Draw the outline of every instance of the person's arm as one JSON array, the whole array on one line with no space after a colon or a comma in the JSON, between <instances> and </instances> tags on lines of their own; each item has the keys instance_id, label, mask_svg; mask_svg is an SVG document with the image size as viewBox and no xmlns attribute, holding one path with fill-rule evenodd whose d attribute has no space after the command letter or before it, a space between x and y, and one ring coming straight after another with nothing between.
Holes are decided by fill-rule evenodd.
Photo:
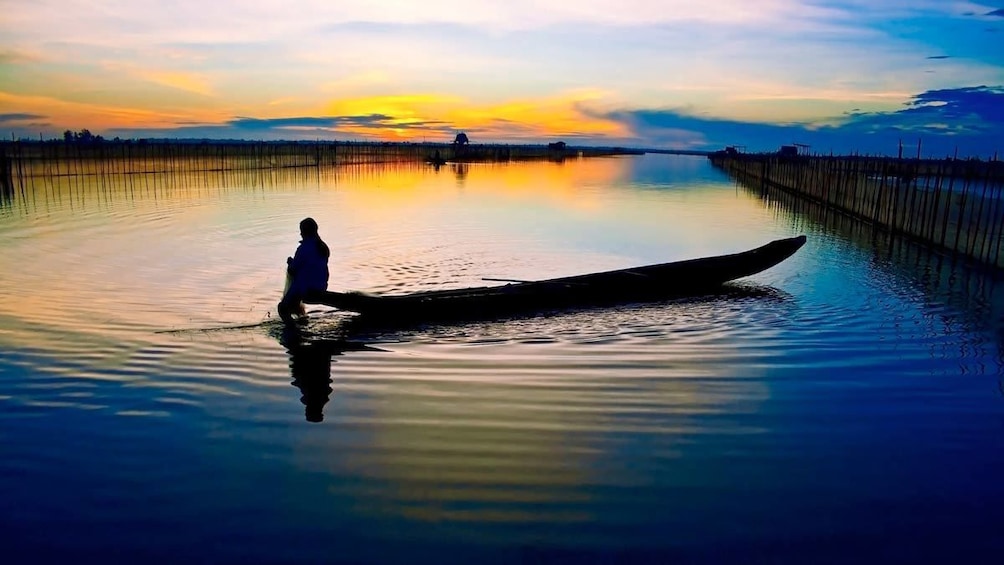
<instances>
[{"instance_id":1,"label":"person's arm","mask_svg":"<svg viewBox=\"0 0 1004 565\"><path fill-rule=\"evenodd\" d=\"M287 258L288 271L291 275L295 275L297 268L303 264L305 251L303 243L301 243L296 250L293 257Z\"/></svg>"}]
</instances>

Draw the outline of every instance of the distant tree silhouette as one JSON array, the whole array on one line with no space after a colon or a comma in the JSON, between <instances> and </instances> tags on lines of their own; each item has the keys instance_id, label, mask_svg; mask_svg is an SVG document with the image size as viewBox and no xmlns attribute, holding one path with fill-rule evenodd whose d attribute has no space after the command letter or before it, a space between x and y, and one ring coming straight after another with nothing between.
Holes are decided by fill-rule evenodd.
<instances>
[{"instance_id":1,"label":"distant tree silhouette","mask_svg":"<svg viewBox=\"0 0 1004 565\"><path fill-rule=\"evenodd\" d=\"M104 141L104 138L100 135L94 135L86 128L74 133L70 130L64 131L64 141L67 143L99 143Z\"/></svg>"},{"instance_id":2,"label":"distant tree silhouette","mask_svg":"<svg viewBox=\"0 0 1004 565\"><path fill-rule=\"evenodd\" d=\"M457 134L457 135L454 141L454 145L465 145L469 144L469 139L465 132L461 132Z\"/></svg>"}]
</instances>

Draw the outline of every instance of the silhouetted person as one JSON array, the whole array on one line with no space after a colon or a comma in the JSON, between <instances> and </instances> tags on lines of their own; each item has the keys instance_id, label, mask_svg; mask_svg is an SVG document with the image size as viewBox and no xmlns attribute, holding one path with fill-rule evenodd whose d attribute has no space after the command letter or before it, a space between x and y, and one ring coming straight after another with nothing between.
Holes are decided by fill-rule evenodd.
<instances>
[{"instance_id":1,"label":"silhouetted person","mask_svg":"<svg viewBox=\"0 0 1004 565\"><path fill-rule=\"evenodd\" d=\"M430 164L438 171L441 166L446 163L446 159L442 157L440 152L437 148L433 156L427 158L426 162Z\"/></svg>"},{"instance_id":2,"label":"silhouetted person","mask_svg":"<svg viewBox=\"0 0 1004 565\"><path fill-rule=\"evenodd\" d=\"M302 239L293 257L287 259L287 274L289 283L284 295L277 308L280 318L287 323L295 321L294 315L305 317L302 301L309 293L326 290L329 277L328 261L330 256L330 250L318 233L318 226L315 220L308 217L301 221L299 226Z\"/></svg>"}]
</instances>

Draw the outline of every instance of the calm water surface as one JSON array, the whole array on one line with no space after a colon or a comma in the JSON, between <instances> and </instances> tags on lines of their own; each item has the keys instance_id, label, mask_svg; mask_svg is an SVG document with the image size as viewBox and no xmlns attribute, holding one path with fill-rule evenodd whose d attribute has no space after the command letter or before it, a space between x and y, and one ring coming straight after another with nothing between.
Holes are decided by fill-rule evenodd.
<instances>
[{"instance_id":1,"label":"calm water surface","mask_svg":"<svg viewBox=\"0 0 1004 565\"><path fill-rule=\"evenodd\" d=\"M856 228L739 188L700 158L649 156L567 162L432 168L415 165L229 173L111 176L40 181L0 200L0 548L5 563L50 561L268 563L750 562L795 563L995 562L1004 546L1004 419L1001 284L901 245L897 251ZM316 306L302 336L291 335L273 320L286 258L298 244L297 222L315 216L332 251L332 288L385 292L483 285L482 277L537 279L739 251L802 232L809 242L795 257L723 294L690 300L438 327L358 330L346 315Z\"/></svg>"}]
</instances>

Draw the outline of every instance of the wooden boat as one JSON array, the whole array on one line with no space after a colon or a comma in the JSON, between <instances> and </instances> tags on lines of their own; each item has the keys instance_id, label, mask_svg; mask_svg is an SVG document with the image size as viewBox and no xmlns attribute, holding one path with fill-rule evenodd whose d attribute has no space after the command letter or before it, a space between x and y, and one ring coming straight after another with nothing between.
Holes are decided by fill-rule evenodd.
<instances>
[{"instance_id":1,"label":"wooden boat","mask_svg":"<svg viewBox=\"0 0 1004 565\"><path fill-rule=\"evenodd\" d=\"M793 255L806 241L805 235L773 241L755 249L739 253L537 281L515 282L511 284L451 290L435 290L396 295L377 295L355 292L320 292L307 297L305 302L324 305L369 316L405 320L478 319L538 311L643 302L715 292L722 284L767 270Z\"/></svg>"}]
</instances>

